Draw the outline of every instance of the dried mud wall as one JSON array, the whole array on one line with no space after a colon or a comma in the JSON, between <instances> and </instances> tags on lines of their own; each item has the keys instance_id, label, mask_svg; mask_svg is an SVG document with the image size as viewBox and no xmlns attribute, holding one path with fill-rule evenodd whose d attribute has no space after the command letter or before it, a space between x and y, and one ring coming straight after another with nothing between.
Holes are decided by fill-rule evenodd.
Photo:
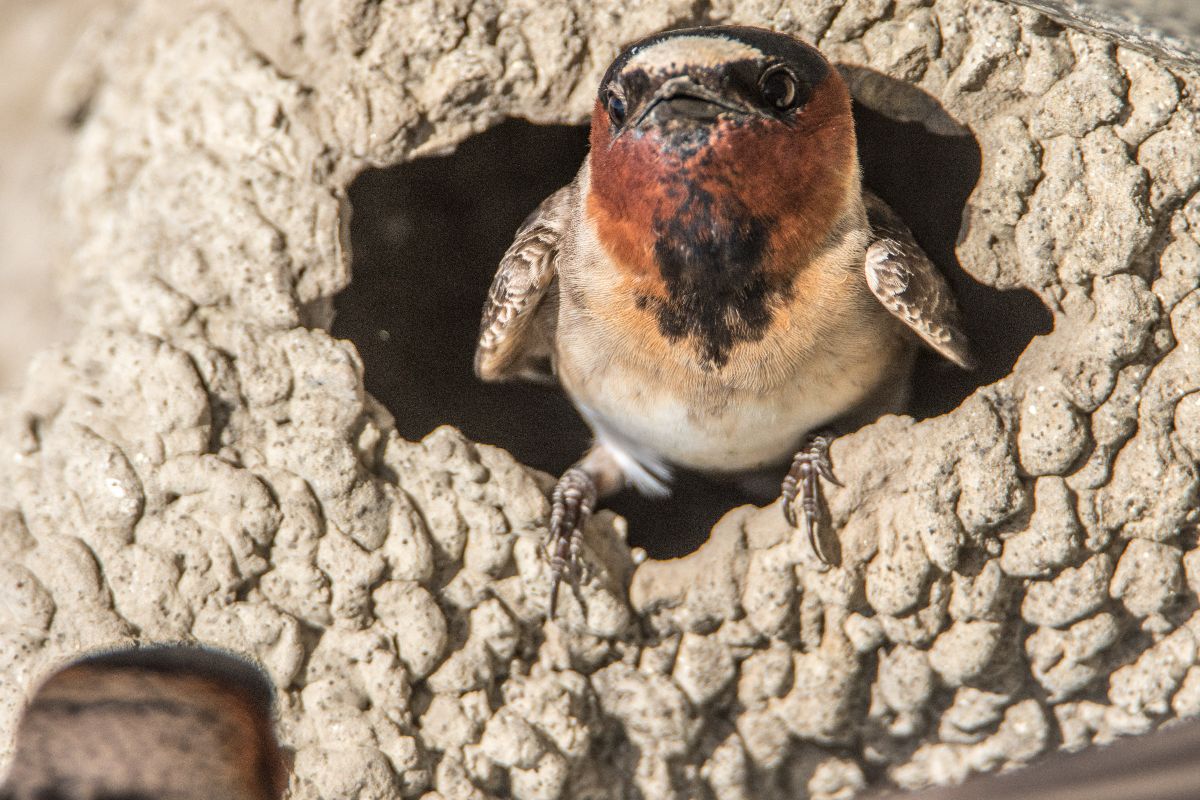
<instances>
[{"instance_id":1,"label":"dried mud wall","mask_svg":"<svg viewBox=\"0 0 1200 800\"><path fill-rule=\"evenodd\" d=\"M0 401L0 738L5 748L23 697L46 671L80 650L138 639L198 639L252 655L279 685L281 736L296 752L291 798L845 798L866 784L943 782L1200 713L1200 552L1194 527L1200 450L1200 75L993 0L654 3L419 2L129 3L92 33L62 81L64 112L83 119L64 189L66 219L74 235L69 301L84 319L80 336L37 357L19 392ZM510 115L554 123L585 120L598 76L623 43L655 29L696 21L768 24L818 42L830 58L917 85L981 143L984 173L965 213L958 259L982 283L1033 289L1054 313L1054 332L1031 343L1009 377L977 391L954 412L924 421L889 416L833 445L842 488L827 493L842 563L824 571L774 507L732 510L700 551L674 562L637 561L624 543L624 522L602 512L587 530L586 573L578 598L564 595L559 622L547 624L546 478L446 428L415 444L395 435L391 414L366 394L355 349L327 334L332 298L351 278L343 242L345 186L361 170L444 150ZM858 75L857 96L884 113L945 127L943 113Z\"/></svg>"}]
</instances>

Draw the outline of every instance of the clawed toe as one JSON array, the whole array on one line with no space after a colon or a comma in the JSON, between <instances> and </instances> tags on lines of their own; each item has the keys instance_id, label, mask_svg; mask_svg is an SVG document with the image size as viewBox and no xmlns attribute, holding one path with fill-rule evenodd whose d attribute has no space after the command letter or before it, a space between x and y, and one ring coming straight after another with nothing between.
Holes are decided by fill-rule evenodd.
<instances>
[{"instance_id":1,"label":"clawed toe","mask_svg":"<svg viewBox=\"0 0 1200 800\"><path fill-rule=\"evenodd\" d=\"M820 493L819 477L839 486L843 485L834 475L828 449L833 439L826 435L814 435L809 437L795 456L782 485L782 510L786 521L792 528L802 521L811 547L819 559L826 564L831 563L821 547L818 528ZM801 513L797 515L797 504Z\"/></svg>"},{"instance_id":2,"label":"clawed toe","mask_svg":"<svg viewBox=\"0 0 1200 800\"><path fill-rule=\"evenodd\" d=\"M577 467L567 471L557 483L551 498L550 537L548 553L552 579L549 607L549 617L553 619L556 613L558 590L564 575L572 585L577 584L580 576L580 556L583 527L595 507L597 496L596 483L587 472Z\"/></svg>"}]
</instances>

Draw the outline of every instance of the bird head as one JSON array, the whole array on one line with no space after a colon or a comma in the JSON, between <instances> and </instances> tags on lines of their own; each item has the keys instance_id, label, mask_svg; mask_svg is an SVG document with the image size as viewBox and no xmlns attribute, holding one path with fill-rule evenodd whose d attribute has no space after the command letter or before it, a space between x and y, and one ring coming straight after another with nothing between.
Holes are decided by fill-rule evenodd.
<instances>
[{"instance_id":1,"label":"bird head","mask_svg":"<svg viewBox=\"0 0 1200 800\"><path fill-rule=\"evenodd\" d=\"M747 292L749 283L785 287L808 258L828 242L842 220L861 206L861 188L849 91L839 74L816 49L789 35L750 27L710 27L660 33L632 44L610 65L599 87L592 117L588 213L605 249L645 295L662 299L673 293Z\"/></svg>"}]
</instances>

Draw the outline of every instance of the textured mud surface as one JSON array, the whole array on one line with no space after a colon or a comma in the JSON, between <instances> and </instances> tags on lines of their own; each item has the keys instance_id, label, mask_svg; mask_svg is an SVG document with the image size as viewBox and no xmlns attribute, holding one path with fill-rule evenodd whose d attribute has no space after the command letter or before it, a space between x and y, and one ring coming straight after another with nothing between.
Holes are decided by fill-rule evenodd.
<instances>
[{"instance_id":1,"label":"textured mud surface","mask_svg":"<svg viewBox=\"0 0 1200 800\"><path fill-rule=\"evenodd\" d=\"M832 58L916 85L937 103L887 89L867 72L854 72L859 100L886 114L975 135L983 152L982 178L967 208L958 255L965 271L992 287L1032 289L1054 313L1054 332L1033 341L1009 376L976 392L951 413L922 421L888 416L833 446L842 489L828 493L841 566L824 572L775 507L732 510L700 550L680 561L635 563L619 519L602 513L587 532L587 574L577 597L564 596L559 624L544 621L549 579L538 550L547 519L546 481L501 452L442 428L418 444L399 438L391 414L365 393L357 353L326 333L333 296L351 279L340 235L345 186L364 168L442 151L509 115L570 124L585 119L597 76L623 43L656 28L696 21L694 4L415 3L342 3L136 3L96 32L64 81L83 120L63 197L74 240L70 295L87 312L82 335L39 356L18 393L0 404L0 689L5 749L19 704L35 679L78 650L139 638L211 641L258 658L280 687L282 739L296 751L292 798L846 797L868 783L923 784L1026 761L1045 751L1145 731L1174 716L1200 713L1200 554L1194 524L1200 450L1200 77L998 1L719 3L705 6L705 20L773 24L817 41Z\"/></svg>"},{"instance_id":2,"label":"textured mud surface","mask_svg":"<svg viewBox=\"0 0 1200 800\"><path fill-rule=\"evenodd\" d=\"M1086 30L1117 38L1157 57L1163 57L1184 65L1195 63L1200 52L1200 7L1188 0L1013 0L1019 3Z\"/></svg>"}]
</instances>

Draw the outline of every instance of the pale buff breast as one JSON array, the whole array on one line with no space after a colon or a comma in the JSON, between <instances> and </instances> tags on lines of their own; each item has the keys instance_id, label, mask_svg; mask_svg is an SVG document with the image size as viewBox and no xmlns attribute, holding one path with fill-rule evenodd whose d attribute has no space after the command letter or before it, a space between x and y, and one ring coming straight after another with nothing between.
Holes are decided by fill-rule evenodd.
<instances>
[{"instance_id":1,"label":"pale buff breast","mask_svg":"<svg viewBox=\"0 0 1200 800\"><path fill-rule=\"evenodd\" d=\"M799 271L786 304L775 310L772 324L762 340L738 344L720 372L704 368L687 342L664 338L650 312L638 307L625 275L613 264L584 219L572 229L560 261L555 356L559 380L600 440L654 474L663 466L676 465L711 472L744 472L790 459L806 433L817 430L907 378L909 340L869 292L863 269L866 240L865 216L860 229L848 231L841 241Z\"/></svg>"},{"instance_id":2,"label":"pale buff breast","mask_svg":"<svg viewBox=\"0 0 1200 800\"><path fill-rule=\"evenodd\" d=\"M806 330L780 330L758 343L742 345L720 374L699 372L685 357L685 345L667 342L647 323L613 323L610 315L599 317L565 308L570 323L558 325L558 377L600 441L653 471L660 463L718 473L750 470L784 462L793 455L806 433L816 431L908 378L895 372L910 342L876 302L873 307L853 308L816 337Z\"/></svg>"},{"instance_id":3,"label":"pale buff breast","mask_svg":"<svg viewBox=\"0 0 1200 800\"><path fill-rule=\"evenodd\" d=\"M578 325L560 339L559 373L562 384L601 440L644 465L667 463L710 472L741 472L780 463L792 456L806 433L817 430L890 389L895 379L896 359L886 356L907 346L890 325L881 330L881 336L855 336L842 347L834 346L798 366L786 380L773 387L739 388L723 385L718 377L701 380L681 376L679 366L649 361L621 346L605 347Z\"/></svg>"}]
</instances>

